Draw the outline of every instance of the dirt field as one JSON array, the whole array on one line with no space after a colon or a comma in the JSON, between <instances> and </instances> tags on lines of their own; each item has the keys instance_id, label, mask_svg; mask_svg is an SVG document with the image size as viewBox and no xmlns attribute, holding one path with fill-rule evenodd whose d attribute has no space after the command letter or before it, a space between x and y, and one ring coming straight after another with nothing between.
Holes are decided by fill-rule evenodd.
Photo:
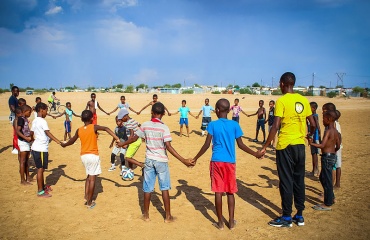
<instances>
[{"instance_id":1,"label":"dirt field","mask_svg":"<svg viewBox=\"0 0 370 240\"><path fill-rule=\"evenodd\" d=\"M325 102L333 101L342 114L340 121L342 129L343 143L342 189L336 192L337 201L331 212L317 212L310 207L319 202L318 195L323 190L317 178L306 177L306 195L305 226L282 229L270 227L266 223L281 213L274 151L270 151L264 159L258 160L237 149L237 177L239 191L236 195L236 211L237 227L232 231L226 228L221 232L211 225L216 219L213 194L210 190L209 170L210 150L199 160L197 166L191 169L187 168L170 155L170 166L172 189L170 193L172 214L178 218L175 223L165 224L163 220L164 212L160 190L153 194L150 209L151 222L145 222L140 219L143 203L142 185L138 174L132 182L123 181L119 175L119 170L108 172L111 150L109 146L112 137L103 132L99 137L99 149L102 162L102 174L98 177L96 189L96 207L90 211L85 208L83 200L85 172L79 156L80 146L79 140L73 145L65 149L52 142L49 147L49 168L45 175L47 184L53 185L53 196L48 199L36 198L36 182L31 186L20 186L17 156L11 154L12 130L7 118L9 112L7 103L10 93L0 95L0 131L3 135L0 144L0 158L3 163L0 172L0 205L2 209L0 213L0 239L111 239L115 237L134 239L300 239L370 239L370 218L367 212L370 207L370 192L367 187L370 174L370 148L368 144L370 137L370 101L362 99L332 99L320 97L312 97L308 100L318 102L320 122L322 121L321 107ZM189 116L191 133L189 138L178 136L179 128L179 115L165 116L163 120L170 128L173 140L172 145L183 157L194 157L206 139L200 136L201 118L195 119ZM213 107L218 98L224 97L233 102L235 95L181 95L159 94L159 98L171 112L175 112L181 105L181 100L186 99L191 111L197 115L206 97L210 98L210 103ZM244 133L243 141L252 149L258 148L262 144L251 142L255 135L256 116L247 118L243 114L239 121ZM56 93L63 103L70 101L75 112L80 113L89 99L90 93ZM246 112L253 113L258 109L258 99L264 99L266 109L271 98L277 100L277 96L258 96L240 95L240 104ZM98 93L97 98L102 108L109 112L118 105L120 93ZM151 100L151 94L126 94L126 99L133 109L139 110ZM47 117L46 119L53 134L62 140L64 132L63 118L54 119ZM98 124L115 128L114 116L108 116L98 110ZM149 108L140 115L132 114L131 117L141 122L149 120ZM28 96L21 93L19 97L25 98L28 104L33 107L36 95ZM144 161L145 145L143 143L136 156L140 161ZM307 147L306 172L311 171L311 157ZM73 118L73 132L82 124L78 118ZM227 203L224 197L224 216L227 216ZM45 102L49 94L45 94L40 96Z\"/></svg>"}]
</instances>

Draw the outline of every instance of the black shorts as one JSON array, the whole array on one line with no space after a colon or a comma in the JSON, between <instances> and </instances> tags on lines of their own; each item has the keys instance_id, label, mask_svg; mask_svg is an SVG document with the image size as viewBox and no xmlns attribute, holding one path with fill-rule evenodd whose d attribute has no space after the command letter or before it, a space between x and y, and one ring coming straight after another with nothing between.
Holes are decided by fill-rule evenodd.
<instances>
[{"instance_id":1,"label":"black shorts","mask_svg":"<svg viewBox=\"0 0 370 240\"><path fill-rule=\"evenodd\" d=\"M212 120L211 117L203 117L202 119L202 123L201 128L202 130L206 130L206 129L208 125Z\"/></svg>"},{"instance_id":2,"label":"black shorts","mask_svg":"<svg viewBox=\"0 0 370 240\"><path fill-rule=\"evenodd\" d=\"M41 169L39 168L47 169L48 167L48 152L39 152L32 150L32 154L36 167L36 168Z\"/></svg>"}]
</instances>

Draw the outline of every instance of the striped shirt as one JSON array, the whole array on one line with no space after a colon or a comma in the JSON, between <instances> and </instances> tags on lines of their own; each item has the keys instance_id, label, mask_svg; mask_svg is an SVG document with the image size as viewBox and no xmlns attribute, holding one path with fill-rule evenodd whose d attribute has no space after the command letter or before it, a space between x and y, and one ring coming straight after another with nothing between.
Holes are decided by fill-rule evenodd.
<instances>
[{"instance_id":1,"label":"striped shirt","mask_svg":"<svg viewBox=\"0 0 370 240\"><path fill-rule=\"evenodd\" d=\"M139 129L139 123L135 120L131 118L123 125L127 128L127 129L132 130L135 132L133 133L137 135L137 133L136 133Z\"/></svg>"},{"instance_id":2,"label":"striped shirt","mask_svg":"<svg viewBox=\"0 0 370 240\"><path fill-rule=\"evenodd\" d=\"M168 158L166 150L165 142L173 141L170 134L170 131L167 125L160 121L156 122L151 121L147 121L141 125L140 129L137 133L139 137L145 138L146 144L146 158L148 159L155 160L161 162L168 162Z\"/></svg>"}]
</instances>

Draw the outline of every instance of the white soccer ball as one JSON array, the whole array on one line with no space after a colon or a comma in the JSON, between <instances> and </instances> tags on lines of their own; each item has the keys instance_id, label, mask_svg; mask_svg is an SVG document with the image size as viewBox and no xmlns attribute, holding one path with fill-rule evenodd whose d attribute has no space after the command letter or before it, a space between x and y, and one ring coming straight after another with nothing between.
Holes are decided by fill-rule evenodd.
<instances>
[{"instance_id":1,"label":"white soccer ball","mask_svg":"<svg viewBox=\"0 0 370 240\"><path fill-rule=\"evenodd\" d=\"M134 173L129 169L127 170L122 172L122 179L125 181L132 181L134 178Z\"/></svg>"}]
</instances>

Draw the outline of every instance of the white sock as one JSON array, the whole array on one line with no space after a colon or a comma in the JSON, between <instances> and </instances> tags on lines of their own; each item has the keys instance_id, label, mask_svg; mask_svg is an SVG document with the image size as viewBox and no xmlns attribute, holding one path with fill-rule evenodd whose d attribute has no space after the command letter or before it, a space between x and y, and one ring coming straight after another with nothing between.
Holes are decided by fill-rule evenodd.
<instances>
[{"instance_id":1,"label":"white sock","mask_svg":"<svg viewBox=\"0 0 370 240\"><path fill-rule=\"evenodd\" d=\"M111 167L115 167L115 166L114 162L112 165L111 163Z\"/></svg>"},{"instance_id":2,"label":"white sock","mask_svg":"<svg viewBox=\"0 0 370 240\"><path fill-rule=\"evenodd\" d=\"M202 131L202 135L204 135L205 131Z\"/></svg>"}]
</instances>

